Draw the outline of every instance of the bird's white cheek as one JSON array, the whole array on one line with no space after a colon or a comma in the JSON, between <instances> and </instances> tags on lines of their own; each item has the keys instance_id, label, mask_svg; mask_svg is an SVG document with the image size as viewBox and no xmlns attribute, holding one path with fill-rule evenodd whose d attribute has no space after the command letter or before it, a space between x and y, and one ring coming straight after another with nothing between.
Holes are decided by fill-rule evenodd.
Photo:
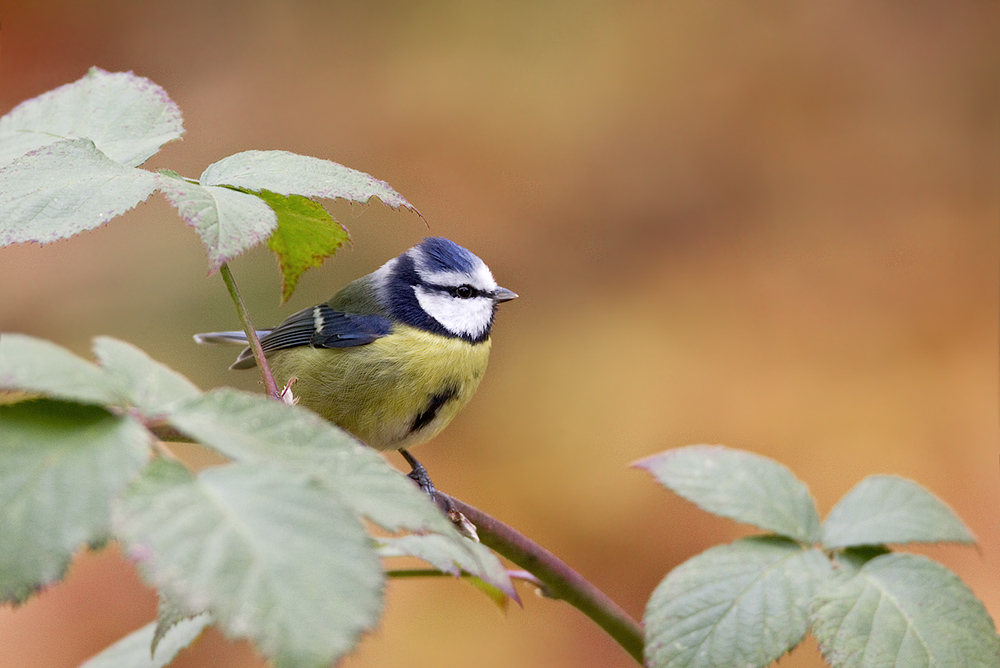
<instances>
[{"instance_id":1,"label":"bird's white cheek","mask_svg":"<svg viewBox=\"0 0 1000 668\"><path fill-rule=\"evenodd\" d=\"M413 286L420 307L453 334L475 337L482 335L489 326L492 315L493 303L489 298L481 297L470 299L461 299L436 291L431 291L419 286Z\"/></svg>"}]
</instances>

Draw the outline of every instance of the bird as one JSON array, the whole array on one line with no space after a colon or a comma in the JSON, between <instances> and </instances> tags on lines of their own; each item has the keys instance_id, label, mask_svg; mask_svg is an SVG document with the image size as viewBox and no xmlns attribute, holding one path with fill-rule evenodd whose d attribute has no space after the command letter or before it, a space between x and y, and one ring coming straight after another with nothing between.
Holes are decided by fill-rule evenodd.
<instances>
[{"instance_id":1,"label":"bird","mask_svg":"<svg viewBox=\"0 0 1000 668\"><path fill-rule=\"evenodd\" d=\"M279 387L293 383L297 401L379 451L399 450L412 469L410 476L434 499L434 488L424 468L407 450L436 436L472 398L486 371L491 345L491 332L498 305L519 295L498 285L486 264L469 250L444 237L428 237L375 271L348 284L326 302L297 312L272 329L256 331L266 358ZM194 338L197 343L248 343L245 331L198 333ZM257 365L249 347L244 348L230 369L251 369Z\"/></svg>"}]
</instances>

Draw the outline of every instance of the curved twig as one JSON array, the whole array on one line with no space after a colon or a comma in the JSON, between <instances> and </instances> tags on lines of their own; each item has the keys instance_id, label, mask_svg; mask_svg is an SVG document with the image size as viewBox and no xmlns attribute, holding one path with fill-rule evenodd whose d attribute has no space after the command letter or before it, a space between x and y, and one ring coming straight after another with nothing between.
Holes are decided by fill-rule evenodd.
<instances>
[{"instance_id":1,"label":"curved twig","mask_svg":"<svg viewBox=\"0 0 1000 668\"><path fill-rule=\"evenodd\" d=\"M447 497L454 509L461 513L476 526L480 540L485 545L532 574L545 585L548 594L555 598L562 599L582 612L603 629L641 665L643 661L644 634L640 625L623 609L606 595L555 555L514 529L482 511L438 490L437 495Z\"/></svg>"},{"instance_id":2,"label":"curved twig","mask_svg":"<svg viewBox=\"0 0 1000 668\"><path fill-rule=\"evenodd\" d=\"M257 366L261 372L267 394L273 398L280 399L282 395L277 386L264 354L250 317L249 312L243 301L231 271L226 262L220 266L220 274L236 307L239 318L247 335L248 341Z\"/></svg>"}]
</instances>

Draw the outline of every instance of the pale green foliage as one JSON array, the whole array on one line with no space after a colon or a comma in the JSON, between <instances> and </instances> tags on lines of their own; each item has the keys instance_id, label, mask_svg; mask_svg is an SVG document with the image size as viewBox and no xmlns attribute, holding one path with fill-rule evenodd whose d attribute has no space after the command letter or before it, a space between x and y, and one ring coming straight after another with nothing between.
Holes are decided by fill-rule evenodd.
<instances>
[{"instance_id":1,"label":"pale green foliage","mask_svg":"<svg viewBox=\"0 0 1000 668\"><path fill-rule=\"evenodd\" d=\"M832 570L829 562L821 552L784 540L754 537L715 547L689 560L669 574L655 590L649 602L644 622L647 628L646 658L651 665L702 668L721 666L768 665L800 642L808 629L807 609L817 584L827 578Z\"/></svg>"},{"instance_id":2,"label":"pale green foliage","mask_svg":"<svg viewBox=\"0 0 1000 668\"><path fill-rule=\"evenodd\" d=\"M205 612L192 618L184 618L179 620L164 633L160 643L156 643L154 635L157 629L157 622L152 622L131 633L79 666L79 668L162 668L170 663L180 651L192 643L212 621L211 616ZM151 652L151 647L155 642L155 650Z\"/></svg>"},{"instance_id":3,"label":"pale green foliage","mask_svg":"<svg viewBox=\"0 0 1000 668\"><path fill-rule=\"evenodd\" d=\"M156 188L154 174L136 168L159 150L164 143L179 138L183 131L180 111L158 85L129 73L108 73L95 67L83 78L20 104L0 119L0 245L33 241L45 243L61 239L101 225L144 201Z\"/></svg>"},{"instance_id":4,"label":"pale green foliage","mask_svg":"<svg viewBox=\"0 0 1000 668\"><path fill-rule=\"evenodd\" d=\"M215 272L220 266L267 239L277 227L277 216L265 202L256 196L221 186L206 186L190 182L168 173L161 173L157 178L157 186L170 203L176 208L182 219L198 233L208 254L210 270Z\"/></svg>"},{"instance_id":5,"label":"pale green foliage","mask_svg":"<svg viewBox=\"0 0 1000 668\"><path fill-rule=\"evenodd\" d=\"M827 549L858 545L885 543L940 542L974 543L974 537L952 510L939 499L915 482L895 476L877 475L862 480L837 503L824 522L822 543Z\"/></svg>"},{"instance_id":6,"label":"pale green foliage","mask_svg":"<svg viewBox=\"0 0 1000 668\"><path fill-rule=\"evenodd\" d=\"M325 234L306 234L296 230L288 207L267 199L266 192L320 199L342 198L363 203L375 196L390 207L417 210L387 183L332 161L281 151L249 151L230 156L210 165L197 182L166 170L157 174L138 168L166 142L179 138L183 132L181 112L161 87L131 73L109 73L94 67L85 77L21 104L0 119L0 246L29 242L49 243L99 226L143 202L153 191L160 190L187 224L195 229L207 250L210 272L271 237L280 225L279 214L288 218L281 241L270 246L278 256L285 280L283 300L289 297L303 271L319 264L342 246L347 234L328 216L311 215L310 220L328 222Z\"/></svg>"},{"instance_id":7,"label":"pale green foliage","mask_svg":"<svg viewBox=\"0 0 1000 668\"><path fill-rule=\"evenodd\" d=\"M89 138L63 140L40 147L0 169L0 245L33 241L46 243L69 237L107 222L145 200L156 188L154 175L150 172L114 162L98 150Z\"/></svg>"},{"instance_id":8,"label":"pale green foliage","mask_svg":"<svg viewBox=\"0 0 1000 668\"><path fill-rule=\"evenodd\" d=\"M372 450L309 411L258 396L224 389L204 394L185 378L127 343L104 337L95 342L98 366L54 345L25 335L0 335L0 390L26 391L71 401L36 398L0 407L0 570L0 593L6 601L21 601L38 588L60 579L72 553L81 546L118 538L166 602L158 630L150 631L149 642L170 640L179 619L206 611L229 636L250 638L277 666L328 666L352 648L364 631L374 626L381 612L383 573L378 554L360 518L365 517L388 529L428 532L439 540L424 543L424 557L454 574L456 565L502 591L514 594L508 575L492 553L460 535L421 491ZM232 459L232 463L192 474L175 461L156 456L144 421L165 422ZM129 653L133 640L109 649L114 657Z\"/></svg>"},{"instance_id":9,"label":"pale green foliage","mask_svg":"<svg viewBox=\"0 0 1000 668\"><path fill-rule=\"evenodd\" d=\"M785 466L768 458L748 452L717 446L702 445L675 449L639 461L634 464L651 472L661 484L677 494L714 514L750 524L810 544L818 540L820 526L815 507L808 490Z\"/></svg>"},{"instance_id":10,"label":"pale green foliage","mask_svg":"<svg viewBox=\"0 0 1000 668\"><path fill-rule=\"evenodd\" d=\"M339 494L353 511L387 530L432 531L437 541L426 548L431 557L437 556L441 561L427 560L435 566L457 563L462 569L487 581L513 596L514 592L506 572L489 551L461 536L422 492L409 479L399 475L373 450L364 446L347 433L330 427L329 423L303 409L281 405L264 397L225 389L211 391L179 407L168 419L174 427L203 444L237 461L275 465L304 472ZM441 569L453 573L452 566Z\"/></svg>"},{"instance_id":11,"label":"pale green foliage","mask_svg":"<svg viewBox=\"0 0 1000 668\"><path fill-rule=\"evenodd\" d=\"M145 463L151 438L149 433L134 419L114 415L99 407L47 400L37 400L0 407L0 580L0 600L20 602L37 589L61 578L72 555L82 544L102 542L108 538L109 503Z\"/></svg>"},{"instance_id":12,"label":"pale green foliage","mask_svg":"<svg viewBox=\"0 0 1000 668\"><path fill-rule=\"evenodd\" d=\"M518 597L501 565L490 557L491 553L482 545L467 540L461 541L451 540L447 535L437 534L411 534L402 536L377 538L379 556L389 557L413 556L424 560L443 573L459 576L463 573L477 574L482 580L501 590L504 594L516 600Z\"/></svg>"},{"instance_id":13,"label":"pale green foliage","mask_svg":"<svg viewBox=\"0 0 1000 668\"><path fill-rule=\"evenodd\" d=\"M185 613L183 602L177 601L164 591L159 591L157 617L150 647L152 654L156 655L158 646L170 632L173 629L186 620L203 619L205 624L210 624L212 620L208 613L201 613L193 618Z\"/></svg>"},{"instance_id":14,"label":"pale green foliage","mask_svg":"<svg viewBox=\"0 0 1000 668\"><path fill-rule=\"evenodd\" d=\"M39 147L66 139L85 138L91 140L100 152L111 160L124 166L137 167L157 152L163 144L179 138L183 132L181 112L162 88L149 80L128 72L110 73L95 67L79 80L62 86L20 104L0 119L0 166Z\"/></svg>"},{"instance_id":15,"label":"pale green foliage","mask_svg":"<svg viewBox=\"0 0 1000 668\"><path fill-rule=\"evenodd\" d=\"M374 178L367 174L330 161L283 151L259 151L255 150L235 154L210 165L202 174L199 182L204 185L229 185L259 192L264 189L283 195L297 195L327 199L341 198L362 203L376 196L386 205L394 208L403 207L416 211L413 206L385 182Z\"/></svg>"},{"instance_id":16,"label":"pale green foliage","mask_svg":"<svg viewBox=\"0 0 1000 668\"><path fill-rule=\"evenodd\" d=\"M183 616L207 611L226 634L249 638L279 666L327 666L349 651L380 614L383 582L381 564L362 517L390 530L428 531L442 539L426 548L432 563L461 563L493 587L514 594L509 578L492 553L464 539L417 488L372 451L307 411L236 393L203 394L191 382L128 344L103 337L94 343L98 366L50 343L8 333L0 338L0 394L10 404L0 408L0 598L17 602L61 577L74 550L112 538L122 540L148 580L161 588L163 618L147 639L151 644L174 637ZM156 174L138 167L183 131L180 110L160 87L130 73L110 73L94 68L80 80L25 102L0 119L0 244L55 241L104 224L160 190L204 241L212 271L281 230L272 248L280 257L287 297L304 269L318 265L344 243L346 232L312 198L344 198L363 203L376 196L389 206L415 209L386 183L333 162L280 151L251 151L220 160L195 181L166 170ZM192 474L162 455L148 429L167 423L235 460L232 464ZM132 660L114 658L147 638L144 631L97 661L118 665ZM117 508L113 530L109 524L112 507Z\"/></svg>"},{"instance_id":17,"label":"pale green foliage","mask_svg":"<svg viewBox=\"0 0 1000 668\"><path fill-rule=\"evenodd\" d=\"M111 383L125 392L127 404L138 408L144 415L153 416L169 413L182 401L196 397L201 394L200 390L184 376L152 359L145 352L130 344L110 337L98 337L94 343L94 352Z\"/></svg>"},{"instance_id":18,"label":"pale green foliage","mask_svg":"<svg viewBox=\"0 0 1000 668\"><path fill-rule=\"evenodd\" d=\"M53 398L90 404L117 404L125 398L119 386L98 366L75 355L53 343L21 334L3 333L0 337L0 390L21 390L38 393Z\"/></svg>"},{"instance_id":19,"label":"pale green foliage","mask_svg":"<svg viewBox=\"0 0 1000 668\"><path fill-rule=\"evenodd\" d=\"M378 556L418 556L447 574L475 575L487 591L515 595L507 573L490 551L463 538L412 483L352 437L304 410L231 390L203 393L185 378L124 342L101 337L95 344L98 366L50 343L15 334L0 335L0 400L22 402L0 406L0 601L18 602L61 577L72 554L81 547L119 539L161 596L160 618L93 658L87 668L164 666L211 622L233 637L250 638L276 666L319 667L336 663L379 619L385 578ZM921 557L891 553L883 544L922 541L972 542L971 534L946 505L912 482L882 475L866 479L844 497L822 527L807 488L785 467L764 457L717 446L692 446L639 461L665 486L708 511L775 533L710 549L676 569L657 587L645 612L649 667L765 666L796 645L810 627L833 666L1000 666L1000 641L984 608L950 570ZM94 68L84 78L23 103L0 119L0 243L49 242L100 226L160 190L204 242L212 271L264 240L279 256L287 299L300 274L332 254L347 236L314 199L339 198L417 210L386 183L333 162L280 151L250 151L218 160L195 181L166 170L156 175L138 167L183 131L180 110L160 87L130 73L110 73ZM194 474L164 454L148 429L165 423L234 461ZM364 519L392 532L407 530L421 534L374 538L365 531Z\"/></svg>"},{"instance_id":20,"label":"pale green foliage","mask_svg":"<svg viewBox=\"0 0 1000 668\"><path fill-rule=\"evenodd\" d=\"M983 606L955 574L939 564L921 556L909 554L885 554L869 561L857 572L830 579L818 592L812 606L813 629L824 655L833 665L848 668L875 668L885 666L898 666L908 668L994 668L1000 664L1000 641Z\"/></svg>"},{"instance_id":21,"label":"pale green foliage","mask_svg":"<svg viewBox=\"0 0 1000 668\"><path fill-rule=\"evenodd\" d=\"M245 462L275 463L308 471L342 494L355 511L388 530L436 531L457 537L452 526L411 481L395 473L378 454L341 430L331 429L328 423L305 409L280 405L263 397L224 388L208 392L198 399L187 403L170 416L171 424L185 434L228 457Z\"/></svg>"},{"instance_id":22,"label":"pale green foliage","mask_svg":"<svg viewBox=\"0 0 1000 668\"><path fill-rule=\"evenodd\" d=\"M116 533L121 536L146 579L184 606L189 615L208 609L221 629L233 637L252 637L260 649L278 666L322 668L351 649L363 631L375 625L381 611L382 569L361 523L340 499L302 473L270 465L236 463L207 469L194 476L180 465L159 458L151 463L122 499L116 514Z\"/></svg>"},{"instance_id":23,"label":"pale green foliage","mask_svg":"<svg viewBox=\"0 0 1000 668\"><path fill-rule=\"evenodd\" d=\"M1000 640L984 607L951 571L923 557L891 553L883 543L922 541L971 542L971 534L944 504L915 483L891 476L873 476L864 480L841 500L823 526L823 551L812 545L821 539L814 506L804 485L786 468L761 456L717 446L693 446L670 451L637 462L666 487L710 511L773 531L778 535L747 538L708 550L677 567L659 585L648 603L644 618L647 637L645 660L651 668L703 668L730 666L765 667L798 644L810 627L820 642L825 657L835 668L1000 666Z\"/></svg>"}]
</instances>

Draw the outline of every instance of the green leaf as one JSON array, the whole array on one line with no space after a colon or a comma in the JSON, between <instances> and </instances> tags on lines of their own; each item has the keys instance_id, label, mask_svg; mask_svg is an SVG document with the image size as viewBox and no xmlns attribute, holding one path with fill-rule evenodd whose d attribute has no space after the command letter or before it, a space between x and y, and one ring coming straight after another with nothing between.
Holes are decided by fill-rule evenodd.
<instances>
[{"instance_id":1,"label":"green leaf","mask_svg":"<svg viewBox=\"0 0 1000 668\"><path fill-rule=\"evenodd\" d=\"M959 578L946 568L924 557L910 554L889 554L872 559L855 575L836 577L818 590L811 611L813 632L827 661L836 668L900 667L913 668L994 668L1000 664L1000 639L986 610Z\"/></svg>"},{"instance_id":2,"label":"green leaf","mask_svg":"<svg viewBox=\"0 0 1000 668\"><path fill-rule=\"evenodd\" d=\"M405 475L392 467L374 450L362 445L350 453L334 453L324 447L321 440L312 444L316 449L300 460L302 466L311 467L324 482L344 495L347 503L360 515L387 530L430 531L448 536L455 542L465 541L426 494Z\"/></svg>"},{"instance_id":3,"label":"green leaf","mask_svg":"<svg viewBox=\"0 0 1000 668\"><path fill-rule=\"evenodd\" d=\"M182 405L168 418L171 425L203 445L237 461L297 467L314 475L339 492L355 511L388 530L434 531L459 537L450 523L419 488L405 476L388 465L382 457L347 433L303 408L285 405L260 395L218 388Z\"/></svg>"},{"instance_id":4,"label":"green leaf","mask_svg":"<svg viewBox=\"0 0 1000 668\"><path fill-rule=\"evenodd\" d=\"M73 553L83 544L97 544L107 540L110 502L142 467L148 456L151 435L140 425L128 417L115 416L98 407L40 399L0 407L0 577L0 600L21 602L38 588L61 578Z\"/></svg>"},{"instance_id":5,"label":"green leaf","mask_svg":"<svg viewBox=\"0 0 1000 668\"><path fill-rule=\"evenodd\" d=\"M511 599L515 600L518 604L523 606L519 598L511 596L510 593L502 590L495 585L476 576L465 576L463 579L490 599L501 611L506 612L508 604Z\"/></svg>"},{"instance_id":6,"label":"green leaf","mask_svg":"<svg viewBox=\"0 0 1000 668\"><path fill-rule=\"evenodd\" d=\"M151 654L155 655L157 648L169 631L185 620L194 618L183 611L183 604L172 599L167 592L160 591L158 595L158 602L157 619L155 623L155 629L150 644ZM208 613L201 613L205 618L210 619Z\"/></svg>"},{"instance_id":7,"label":"green leaf","mask_svg":"<svg viewBox=\"0 0 1000 668\"><path fill-rule=\"evenodd\" d=\"M151 648L157 622L151 622L125 637L85 662L78 668L162 668L170 664L179 652L194 642L211 622L211 615L201 614L191 618L187 618L179 621L166 632L155 652Z\"/></svg>"},{"instance_id":8,"label":"green leaf","mask_svg":"<svg viewBox=\"0 0 1000 668\"><path fill-rule=\"evenodd\" d=\"M482 578L516 599L516 594L506 572L494 554L487 549L462 537L434 504L409 478L393 468L375 451L363 445L350 435L305 409L280 403L259 395L224 388L211 391L178 407L168 418L172 426L202 444L240 462L274 466L306 472L340 496L359 515L390 531L434 532L435 537L422 544L428 555L437 555L434 565L452 563Z\"/></svg>"},{"instance_id":9,"label":"green leaf","mask_svg":"<svg viewBox=\"0 0 1000 668\"><path fill-rule=\"evenodd\" d=\"M301 275L309 268L320 266L326 258L332 256L349 238L347 231L319 204L307 198L296 195L284 196L263 189L258 196L272 208L277 216L278 226L268 241L269 248L278 256L283 277L282 302L286 302L293 292Z\"/></svg>"},{"instance_id":10,"label":"green leaf","mask_svg":"<svg viewBox=\"0 0 1000 668\"><path fill-rule=\"evenodd\" d=\"M113 161L132 168L140 165L157 152L163 144L180 137L183 132L181 111L161 87L151 81L128 72L111 73L93 67L83 78L21 103L0 119L0 165L41 147L67 138L84 138L92 140L100 151Z\"/></svg>"},{"instance_id":11,"label":"green leaf","mask_svg":"<svg viewBox=\"0 0 1000 668\"><path fill-rule=\"evenodd\" d=\"M66 139L38 148L0 168L0 246L28 242L50 243L98 227L142 202L156 189L155 175L150 172L115 162L100 151L90 139Z\"/></svg>"},{"instance_id":12,"label":"green leaf","mask_svg":"<svg viewBox=\"0 0 1000 668\"><path fill-rule=\"evenodd\" d=\"M108 376L126 393L129 404L139 408L146 417L157 417L167 413L179 402L200 395L200 390L184 376L151 358L144 352L131 344L108 337L97 337L94 344L94 352Z\"/></svg>"},{"instance_id":13,"label":"green leaf","mask_svg":"<svg viewBox=\"0 0 1000 668\"><path fill-rule=\"evenodd\" d=\"M199 182L204 185L229 185L259 192L264 189L283 195L295 194L311 198L342 198L357 202L366 202L372 197L377 197L386 205L393 208L404 207L417 212L411 204L385 182L374 178L367 174L331 161L284 151L254 151L240 153L227 157L209 166L202 174Z\"/></svg>"},{"instance_id":14,"label":"green leaf","mask_svg":"<svg viewBox=\"0 0 1000 668\"><path fill-rule=\"evenodd\" d=\"M648 470L664 486L708 512L769 530L807 544L813 544L819 539L820 527L814 503L806 486L781 464L763 456L722 446L697 445L674 449L637 461L632 465Z\"/></svg>"},{"instance_id":15,"label":"green leaf","mask_svg":"<svg viewBox=\"0 0 1000 668\"><path fill-rule=\"evenodd\" d=\"M267 239L277 227L277 217L273 210L257 196L229 188L191 183L168 172L160 172L156 176L156 184L166 198L177 210L182 219L198 233L208 254L211 273L218 270L220 266Z\"/></svg>"},{"instance_id":16,"label":"green leaf","mask_svg":"<svg viewBox=\"0 0 1000 668\"><path fill-rule=\"evenodd\" d=\"M491 585L514 600L519 599L506 570L492 552L482 545L467 539L456 541L440 534L428 534L420 535L413 534L397 537L382 537L375 539L379 546L378 553L382 558L412 556L422 559L439 571L458 577L464 573L470 574Z\"/></svg>"},{"instance_id":17,"label":"green leaf","mask_svg":"<svg viewBox=\"0 0 1000 668\"><path fill-rule=\"evenodd\" d=\"M0 337L0 390L20 390L81 403L108 405L115 405L124 402L124 396L120 387L96 365L79 357L51 342L21 334L3 333Z\"/></svg>"},{"instance_id":18,"label":"green leaf","mask_svg":"<svg viewBox=\"0 0 1000 668\"><path fill-rule=\"evenodd\" d=\"M820 551L772 537L751 537L710 549L676 568L658 585L649 602L644 617L646 633L645 663L652 668L711 668L717 666L766 666L797 645L808 629L808 606L816 587L831 576L832 570L829 561Z\"/></svg>"},{"instance_id":19,"label":"green leaf","mask_svg":"<svg viewBox=\"0 0 1000 668\"><path fill-rule=\"evenodd\" d=\"M194 477L177 463L157 459L127 492L116 514L117 532L127 544L144 577L174 600L182 603L188 614L208 610L227 636L252 639L277 668L326 668L353 648L363 632L376 624L382 607L383 576L380 563L360 522L335 494L316 484L309 476L270 465L232 464L204 470Z\"/></svg>"},{"instance_id":20,"label":"green leaf","mask_svg":"<svg viewBox=\"0 0 1000 668\"><path fill-rule=\"evenodd\" d=\"M974 536L949 507L917 483L897 476L877 475L865 478L846 494L830 512L823 526L823 546L829 549L851 546L888 543L933 542L975 543Z\"/></svg>"}]
</instances>

